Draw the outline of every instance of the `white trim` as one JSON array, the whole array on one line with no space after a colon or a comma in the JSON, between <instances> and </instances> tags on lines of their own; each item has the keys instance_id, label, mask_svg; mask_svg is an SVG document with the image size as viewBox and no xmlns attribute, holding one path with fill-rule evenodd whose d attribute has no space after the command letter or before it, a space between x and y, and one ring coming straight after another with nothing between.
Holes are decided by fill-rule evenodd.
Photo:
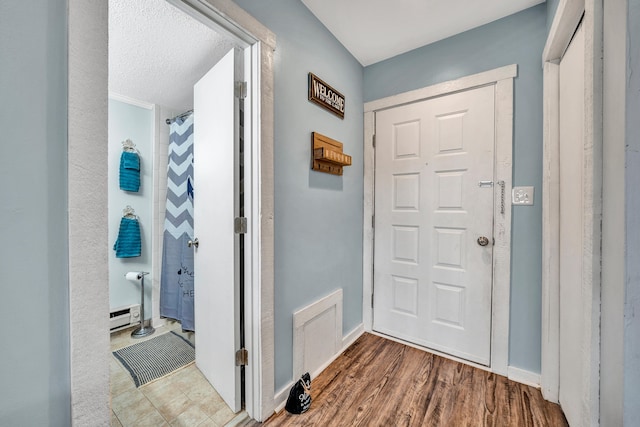
<instances>
[{"instance_id":1,"label":"white trim","mask_svg":"<svg viewBox=\"0 0 640 427\"><path fill-rule=\"evenodd\" d=\"M365 113L378 111L384 109L431 98L489 84L492 84L504 79L515 78L517 75L517 64L513 64L491 70L463 77L457 79L414 90L368 102L364 104L364 109Z\"/></svg>"},{"instance_id":2,"label":"white trim","mask_svg":"<svg viewBox=\"0 0 640 427\"><path fill-rule=\"evenodd\" d=\"M543 64L547 61L559 60L563 55L571 40L578 23L585 10L585 0L561 0L558 7L550 28L547 40L544 47L542 56Z\"/></svg>"},{"instance_id":3,"label":"white trim","mask_svg":"<svg viewBox=\"0 0 640 427\"><path fill-rule=\"evenodd\" d=\"M511 287L511 221L512 211L511 207L512 171L512 148L513 144L514 100L513 78L505 78L496 82L495 95L495 116L496 130L495 163L495 182L504 181L504 214L501 213L500 185L496 186L494 213L494 234L495 242L493 260L492 323L491 356L491 368L494 372L505 376L509 358L510 293Z\"/></svg>"},{"instance_id":4,"label":"white trim","mask_svg":"<svg viewBox=\"0 0 640 427\"><path fill-rule=\"evenodd\" d=\"M245 390L252 390L252 395L245 395L245 410L250 417L262 420L260 413L262 394L261 388L262 358L260 342L261 326L260 322L261 304L260 292L261 288L261 260L260 198L260 116L255 112L259 111L260 89L259 71L260 63L260 45L253 45L249 53L252 57L244 64L251 64L251 67L245 67L245 71L251 75L247 79L248 86L245 104L245 120L249 117L252 134L247 139L252 141L245 157L245 185L250 186L250 192L251 198L248 202L252 209L249 223L247 240L250 252L247 256L245 264L245 281L250 282L245 287L245 324L252 333L245 337L245 343L250 359L255 362L245 368Z\"/></svg>"},{"instance_id":5,"label":"white trim","mask_svg":"<svg viewBox=\"0 0 640 427\"><path fill-rule=\"evenodd\" d=\"M241 43L246 47L255 44L257 41L275 51L276 41L275 34L231 0L165 0L179 8L218 32L232 38ZM202 19L202 17L207 17L211 19Z\"/></svg>"},{"instance_id":6,"label":"white trim","mask_svg":"<svg viewBox=\"0 0 640 427\"><path fill-rule=\"evenodd\" d=\"M343 306L343 289L339 289L320 299L293 313L293 378L297 380L307 369L305 361L305 338L306 340L305 326L313 320L330 310L334 313L332 325L333 330L323 331L319 337L314 337L330 345L328 337L333 335L333 347L332 351L333 355L339 354L342 347L342 328ZM320 372L324 369L328 363L321 367Z\"/></svg>"},{"instance_id":7,"label":"white trim","mask_svg":"<svg viewBox=\"0 0 640 427\"><path fill-rule=\"evenodd\" d=\"M161 135L160 131L161 113L161 107L152 103L151 110L153 118L152 135L152 201L151 264L151 302L152 310L151 325L155 328L162 326L166 324L166 320L160 317L160 280L162 259L162 255L161 247L163 243L162 231L163 231L164 218L160 218L161 214L160 203L159 188L158 183L159 179L160 161L160 143ZM119 95L112 97L114 94L110 93L110 98L119 100L122 102L131 102L123 100L127 97ZM166 199L161 206L166 207Z\"/></svg>"},{"instance_id":8,"label":"white trim","mask_svg":"<svg viewBox=\"0 0 640 427\"><path fill-rule=\"evenodd\" d=\"M507 376L509 380L531 386L536 388L540 388L540 375L529 371L511 366L508 366L508 374Z\"/></svg>"},{"instance_id":9,"label":"white trim","mask_svg":"<svg viewBox=\"0 0 640 427\"><path fill-rule=\"evenodd\" d=\"M275 402L274 413L276 414L283 410L286 404L287 397L290 389L293 386L294 382L292 381L288 383L288 384L275 394L274 400Z\"/></svg>"},{"instance_id":10,"label":"white trim","mask_svg":"<svg viewBox=\"0 0 640 427\"><path fill-rule=\"evenodd\" d=\"M359 337L363 335L365 331L362 323L355 328L350 332L345 335L342 340L342 350L340 354L355 342Z\"/></svg>"},{"instance_id":11,"label":"white trim","mask_svg":"<svg viewBox=\"0 0 640 427\"><path fill-rule=\"evenodd\" d=\"M122 102L131 105L150 110L154 109L155 105L147 102L142 101L123 95L113 92L109 91L108 98L114 100Z\"/></svg>"},{"instance_id":12,"label":"white trim","mask_svg":"<svg viewBox=\"0 0 640 427\"><path fill-rule=\"evenodd\" d=\"M628 283L625 279L628 269L634 267L625 265L628 259L638 259L627 251L629 242L627 236L633 236L633 230L626 228L634 222L626 222L637 217L637 212L630 200L631 194L637 192L635 180L630 182L627 174L635 169L628 166L626 154L630 152L626 142L627 126L637 126L634 119L629 122L627 110L627 77L630 70L627 65L632 52L628 51L627 2L605 2L604 6L603 41L604 60L603 69L603 141L607 141L603 148L603 209L602 246L602 279L600 389L600 423L604 426L622 426L624 419L640 419L640 414L630 417L624 412L625 404L635 397L624 390L624 384L640 383L636 380L630 380L629 374L633 371L625 357L625 331L630 325L625 323L625 299L630 300L625 291Z\"/></svg>"},{"instance_id":13,"label":"white trim","mask_svg":"<svg viewBox=\"0 0 640 427\"><path fill-rule=\"evenodd\" d=\"M580 302L586 309L583 357L584 366L583 377L587 388L586 395L580 397L586 408L584 425L599 425L599 411L600 318L602 183L602 4L594 0L564 0L558 7L543 53L544 108L543 113L544 139L543 150L543 242L542 325L541 388L544 398L553 401L559 401L559 316L561 307L559 301L559 266L558 262L560 201L559 196L559 97L559 63L584 13L585 47L585 121L585 162L583 187L585 207L583 235L583 285L584 299Z\"/></svg>"},{"instance_id":14,"label":"white trim","mask_svg":"<svg viewBox=\"0 0 640 427\"><path fill-rule=\"evenodd\" d=\"M589 407L583 423L599 426L600 414L600 350L601 282L602 210L602 168L603 154L602 125L603 121L602 102L603 77L602 72L602 34L603 17L602 2L597 0L585 1L585 75L586 101L585 110L586 126L585 135L584 200L588 208L585 212L584 233L584 278L587 285L585 303L586 310L584 342L588 347L584 349L585 364L583 374L589 386L588 392L582 397Z\"/></svg>"},{"instance_id":15,"label":"white trim","mask_svg":"<svg viewBox=\"0 0 640 427\"><path fill-rule=\"evenodd\" d=\"M251 363L247 370L247 413L259 421L272 412L274 405L274 332L273 289L274 279L273 256L274 237L273 228L273 184L274 98L273 51L275 47L275 35L231 0L167 0L183 9L204 15L206 22L250 46L253 61L252 78L252 164L254 174L251 180L251 258L249 262L252 270L247 299L251 307L247 312L248 328L253 330L247 336ZM70 251L69 261L70 285L71 363L71 395L73 420L91 419L90 424L107 424L109 419L108 346L108 322L100 308L109 301L101 295L108 287L97 289L107 277L102 271L107 269L106 257L91 259L92 265L87 268L86 255ZM75 0L69 4L69 140L79 145L73 152L80 153L98 145L85 142L106 135L107 77L107 67L101 65L108 57L106 4L91 7ZM69 180L70 242L76 241L75 236L93 236L106 226L106 192L95 192L103 198L86 204L86 187L95 181L93 188L100 188L102 176L92 172L104 170L106 149L98 155L90 155L75 164L70 157L70 174L90 170L94 179ZM86 288L86 278L89 273L99 274L102 279L89 281L95 286ZM95 355L104 346L104 357L83 357L87 350ZM97 121L86 121L86 111L101 119ZM101 31L86 31L87 24ZM88 382L91 386L91 394L84 389ZM104 240L98 236L91 240L99 242ZM90 138L76 136L90 133ZM69 244L71 248L85 246ZM87 40L87 34L95 34ZM90 379L87 372L93 372Z\"/></svg>"},{"instance_id":16,"label":"white trim","mask_svg":"<svg viewBox=\"0 0 640 427\"><path fill-rule=\"evenodd\" d=\"M363 225L363 314L364 330L372 331L372 308L374 231L372 226L375 190L374 185L375 151L372 145L372 141L375 130L375 112L380 110L491 84L495 85L496 138L495 165L495 181L505 180L505 215L500 215L500 185L496 186L496 202L494 220L494 235L496 242L494 249L493 284L491 363L491 371L503 375L507 374L509 342L510 273L511 239L511 200L509 196L512 186L513 98L513 80L517 75L517 63L492 70L366 103L364 118L364 192ZM475 364L460 360L474 367Z\"/></svg>"},{"instance_id":17,"label":"white trim","mask_svg":"<svg viewBox=\"0 0 640 427\"><path fill-rule=\"evenodd\" d=\"M255 140L260 142L254 148L258 154L253 157L257 173L253 178L253 183L259 190L254 193L259 211L259 216L254 216L252 220L254 229L260 231L253 234L259 251L254 260L258 268L253 270L254 280L254 287L252 291L253 304L259 311L253 318L254 329L257 333L253 335L257 365L254 374L256 384L254 398L255 411L252 417L259 421L265 420L267 415L273 413L275 384L274 291L274 138L274 59L275 37L269 30L267 34L272 36L271 44L266 42L267 38L260 33L260 42L254 49L254 53L260 60L254 63L255 81L254 91L259 101L254 103L254 119L260 126L254 126Z\"/></svg>"},{"instance_id":18,"label":"white trim","mask_svg":"<svg viewBox=\"0 0 640 427\"><path fill-rule=\"evenodd\" d=\"M374 169L375 171L375 150L373 145L373 141L375 129L375 113L372 111L365 111L364 116L364 140L363 159L364 177L363 184L364 188L363 193L363 267L363 321L364 329L368 332L372 332L373 285L374 237L373 218L374 212L375 190Z\"/></svg>"},{"instance_id":19,"label":"white trim","mask_svg":"<svg viewBox=\"0 0 640 427\"><path fill-rule=\"evenodd\" d=\"M542 245L542 258L541 353L541 391L545 399L557 403L559 394L559 329L560 325L559 312L559 217L560 213L559 180L559 65L551 62L545 62L544 67L543 117L545 117L543 125L543 168L542 213L543 218L542 231L543 236Z\"/></svg>"}]
</instances>

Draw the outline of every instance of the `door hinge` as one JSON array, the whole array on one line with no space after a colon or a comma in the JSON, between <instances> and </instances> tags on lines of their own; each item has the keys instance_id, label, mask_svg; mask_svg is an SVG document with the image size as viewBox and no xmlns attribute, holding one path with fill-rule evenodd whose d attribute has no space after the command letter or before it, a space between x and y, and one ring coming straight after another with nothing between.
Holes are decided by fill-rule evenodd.
<instances>
[{"instance_id":1,"label":"door hinge","mask_svg":"<svg viewBox=\"0 0 640 427\"><path fill-rule=\"evenodd\" d=\"M371 222L371 227L374 228L375 228L375 215L372 215Z\"/></svg>"},{"instance_id":2,"label":"door hinge","mask_svg":"<svg viewBox=\"0 0 640 427\"><path fill-rule=\"evenodd\" d=\"M243 348L239 349L241 350L236 351L236 366L247 366L248 364L248 353L247 349Z\"/></svg>"},{"instance_id":3,"label":"door hinge","mask_svg":"<svg viewBox=\"0 0 640 427\"><path fill-rule=\"evenodd\" d=\"M374 292L372 289L371 300L371 308L374 308Z\"/></svg>"},{"instance_id":4,"label":"door hinge","mask_svg":"<svg viewBox=\"0 0 640 427\"><path fill-rule=\"evenodd\" d=\"M376 135L374 134L372 138L372 144L375 149L376 146Z\"/></svg>"},{"instance_id":5,"label":"door hinge","mask_svg":"<svg viewBox=\"0 0 640 427\"><path fill-rule=\"evenodd\" d=\"M245 217L236 217L234 220L234 230L236 234L246 234L247 232L247 218Z\"/></svg>"},{"instance_id":6,"label":"door hinge","mask_svg":"<svg viewBox=\"0 0 640 427\"><path fill-rule=\"evenodd\" d=\"M247 82L239 81L240 82L235 82L235 96L240 99L245 99L247 96Z\"/></svg>"}]
</instances>

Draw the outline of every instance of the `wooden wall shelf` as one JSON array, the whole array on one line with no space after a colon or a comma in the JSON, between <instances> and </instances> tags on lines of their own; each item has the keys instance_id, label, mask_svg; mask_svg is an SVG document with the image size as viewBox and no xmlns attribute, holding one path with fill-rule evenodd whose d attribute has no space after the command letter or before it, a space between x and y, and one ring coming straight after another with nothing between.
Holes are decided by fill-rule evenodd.
<instances>
[{"instance_id":1,"label":"wooden wall shelf","mask_svg":"<svg viewBox=\"0 0 640 427\"><path fill-rule=\"evenodd\" d=\"M343 166L350 166L352 163L352 157L343 153L343 144L322 134L316 132L312 132L311 145L311 166L313 170L337 175L343 175Z\"/></svg>"}]
</instances>

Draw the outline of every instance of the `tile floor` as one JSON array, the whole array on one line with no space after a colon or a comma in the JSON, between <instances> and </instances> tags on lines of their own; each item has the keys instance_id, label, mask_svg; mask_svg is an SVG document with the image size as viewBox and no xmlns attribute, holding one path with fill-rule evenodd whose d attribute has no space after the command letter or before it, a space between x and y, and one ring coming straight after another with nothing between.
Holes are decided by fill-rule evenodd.
<instances>
[{"instance_id":1,"label":"tile floor","mask_svg":"<svg viewBox=\"0 0 640 427\"><path fill-rule=\"evenodd\" d=\"M136 388L130 375L112 354L110 363L111 393L111 406L112 410L111 427L147 426L158 427L166 426L203 427L223 427L237 418L193 363L155 381ZM180 323L172 322L160 328L151 336L135 340L130 337L132 328L112 334L111 339L111 347L113 351L173 330L180 331ZM186 338L193 340L193 333L182 333Z\"/></svg>"}]
</instances>

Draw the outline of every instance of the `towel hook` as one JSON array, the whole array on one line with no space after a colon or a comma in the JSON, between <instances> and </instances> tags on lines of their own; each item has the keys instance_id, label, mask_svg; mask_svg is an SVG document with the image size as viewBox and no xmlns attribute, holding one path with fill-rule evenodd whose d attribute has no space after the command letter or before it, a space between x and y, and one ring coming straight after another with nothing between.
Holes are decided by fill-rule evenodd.
<instances>
[{"instance_id":1,"label":"towel hook","mask_svg":"<svg viewBox=\"0 0 640 427\"><path fill-rule=\"evenodd\" d=\"M130 139L126 139L125 141L122 141L123 150L125 151L132 152L138 152L138 151L134 142Z\"/></svg>"},{"instance_id":2,"label":"towel hook","mask_svg":"<svg viewBox=\"0 0 640 427\"><path fill-rule=\"evenodd\" d=\"M129 205L127 205L123 210L123 217L127 218L136 219L137 219L137 216L135 214L135 210Z\"/></svg>"}]
</instances>

